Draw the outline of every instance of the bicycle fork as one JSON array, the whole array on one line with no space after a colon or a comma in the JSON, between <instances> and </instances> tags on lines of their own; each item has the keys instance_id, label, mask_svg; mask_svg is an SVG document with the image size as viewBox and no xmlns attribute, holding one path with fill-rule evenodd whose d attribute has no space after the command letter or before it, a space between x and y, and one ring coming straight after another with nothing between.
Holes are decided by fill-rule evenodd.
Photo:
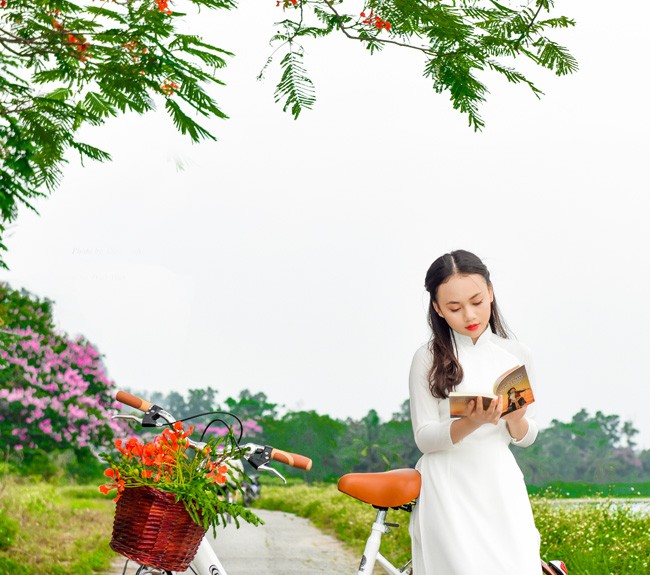
<instances>
[{"instance_id":1,"label":"bicycle fork","mask_svg":"<svg viewBox=\"0 0 650 575\"><path fill-rule=\"evenodd\" d=\"M201 542L198 550L192 562L192 566L194 567L194 572L207 575L225 575L226 572L213 549L206 536L205 535Z\"/></svg>"},{"instance_id":2,"label":"bicycle fork","mask_svg":"<svg viewBox=\"0 0 650 575\"><path fill-rule=\"evenodd\" d=\"M372 575L376 561L389 575L400 575L412 573L410 566L410 559L402 568L397 568L390 563L379 551L382 535L390 532L390 527L398 527L394 524L386 523L387 508L379 508L369 537L366 544L357 575Z\"/></svg>"}]
</instances>

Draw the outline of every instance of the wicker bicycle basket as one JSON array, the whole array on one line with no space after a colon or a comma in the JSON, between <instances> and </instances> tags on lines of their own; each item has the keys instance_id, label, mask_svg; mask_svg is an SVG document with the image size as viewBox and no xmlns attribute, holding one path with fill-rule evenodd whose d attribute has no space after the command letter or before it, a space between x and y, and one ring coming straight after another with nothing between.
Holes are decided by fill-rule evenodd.
<instances>
[{"instance_id":1,"label":"wicker bicycle basket","mask_svg":"<svg viewBox=\"0 0 650 575\"><path fill-rule=\"evenodd\" d=\"M124 489L116 507L112 537L110 547L115 551L135 561L152 567L169 571L185 571L193 559L206 530L192 520L181 501L176 502L174 494L146 486Z\"/></svg>"}]
</instances>

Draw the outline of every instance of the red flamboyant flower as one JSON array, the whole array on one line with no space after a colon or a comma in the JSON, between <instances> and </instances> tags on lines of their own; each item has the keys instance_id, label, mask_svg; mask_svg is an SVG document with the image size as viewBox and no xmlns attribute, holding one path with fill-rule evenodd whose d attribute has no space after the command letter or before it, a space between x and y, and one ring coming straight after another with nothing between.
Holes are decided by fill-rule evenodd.
<instances>
[{"instance_id":1,"label":"red flamboyant flower","mask_svg":"<svg viewBox=\"0 0 650 575\"><path fill-rule=\"evenodd\" d=\"M66 35L68 44L74 46L74 50L69 54L78 58L80 61L84 61L92 56L88 51L90 45L86 40L84 36L77 36L68 32ZM63 26L55 19L52 20L53 28L58 32L67 33ZM54 14L58 14L57 10Z\"/></svg>"},{"instance_id":2,"label":"red flamboyant flower","mask_svg":"<svg viewBox=\"0 0 650 575\"><path fill-rule=\"evenodd\" d=\"M145 465L158 465L162 464L162 455L159 451L154 443L149 443L144 446L142 453L142 460Z\"/></svg>"},{"instance_id":3,"label":"red flamboyant flower","mask_svg":"<svg viewBox=\"0 0 650 575\"><path fill-rule=\"evenodd\" d=\"M374 15L373 9L367 17L365 11L362 11L360 14L361 18L363 18L362 23L363 24L376 28L380 30L383 29L390 30L392 26L390 22L379 17L379 16Z\"/></svg>"},{"instance_id":4,"label":"red flamboyant flower","mask_svg":"<svg viewBox=\"0 0 650 575\"><path fill-rule=\"evenodd\" d=\"M227 475L228 467L223 464L220 465L215 462L210 462L206 465L209 471L206 476L212 483L216 483L220 485L224 485L227 480Z\"/></svg>"},{"instance_id":5,"label":"red flamboyant flower","mask_svg":"<svg viewBox=\"0 0 650 575\"><path fill-rule=\"evenodd\" d=\"M292 7L297 8L299 4L298 0L277 0L276 3L276 7L278 7L282 6L283 10L285 10L289 7L294 6Z\"/></svg>"},{"instance_id":6,"label":"red flamboyant flower","mask_svg":"<svg viewBox=\"0 0 650 575\"><path fill-rule=\"evenodd\" d=\"M167 429L163 431L161 436L164 441L168 441L174 442L174 446L178 443L179 439L183 439L193 432L193 427L190 427L190 431L186 432L185 433L182 437L177 437L171 430ZM167 82L159 86L165 95L169 97L172 96L179 87L178 83L172 82Z\"/></svg>"},{"instance_id":7,"label":"red flamboyant flower","mask_svg":"<svg viewBox=\"0 0 650 575\"><path fill-rule=\"evenodd\" d=\"M104 471L104 475L109 478L114 479L114 483L108 483L100 486L99 491L104 494L106 494L113 489L117 489L118 493L114 500L116 503L121 496L121 495L125 488L125 481L121 478L118 469L109 468Z\"/></svg>"},{"instance_id":8,"label":"red flamboyant flower","mask_svg":"<svg viewBox=\"0 0 650 575\"><path fill-rule=\"evenodd\" d=\"M163 13L167 15L171 15L172 13L168 6L168 0L155 0L157 6L159 10Z\"/></svg>"}]
</instances>

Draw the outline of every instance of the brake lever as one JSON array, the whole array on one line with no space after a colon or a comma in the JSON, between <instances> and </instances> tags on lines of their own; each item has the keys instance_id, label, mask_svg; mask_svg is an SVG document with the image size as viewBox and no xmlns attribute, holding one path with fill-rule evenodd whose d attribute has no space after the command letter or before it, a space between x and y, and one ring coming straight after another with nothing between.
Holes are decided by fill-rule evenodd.
<instances>
[{"instance_id":1,"label":"brake lever","mask_svg":"<svg viewBox=\"0 0 650 575\"><path fill-rule=\"evenodd\" d=\"M144 415L143 418L139 418L133 415L119 414L112 416L112 419L122 419L138 423L140 426L145 428L150 427L164 427L165 425L172 424L177 420L166 411L157 405L153 405ZM162 419L167 423L159 423L158 419Z\"/></svg>"},{"instance_id":2,"label":"brake lever","mask_svg":"<svg viewBox=\"0 0 650 575\"><path fill-rule=\"evenodd\" d=\"M285 484L287 483L286 479L275 469L271 467L269 467L265 465L261 465L257 468L258 472L260 470L271 472L281 479Z\"/></svg>"}]
</instances>

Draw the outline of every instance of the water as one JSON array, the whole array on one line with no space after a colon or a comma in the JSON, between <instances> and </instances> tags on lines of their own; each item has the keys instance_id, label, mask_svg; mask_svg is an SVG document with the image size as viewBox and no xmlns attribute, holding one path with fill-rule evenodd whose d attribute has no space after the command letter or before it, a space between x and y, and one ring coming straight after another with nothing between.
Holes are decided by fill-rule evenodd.
<instances>
[{"instance_id":1,"label":"water","mask_svg":"<svg viewBox=\"0 0 650 575\"><path fill-rule=\"evenodd\" d=\"M626 500L626 503L635 511L640 512L644 514L650 514L650 500L646 499L642 500Z\"/></svg>"},{"instance_id":2,"label":"water","mask_svg":"<svg viewBox=\"0 0 650 575\"><path fill-rule=\"evenodd\" d=\"M624 506L628 507L634 511L645 515L650 514L650 498L614 498L610 499L592 498L581 498L579 499L558 499L554 500L555 504L571 506L578 505L595 505L605 503L611 503L615 506Z\"/></svg>"}]
</instances>

